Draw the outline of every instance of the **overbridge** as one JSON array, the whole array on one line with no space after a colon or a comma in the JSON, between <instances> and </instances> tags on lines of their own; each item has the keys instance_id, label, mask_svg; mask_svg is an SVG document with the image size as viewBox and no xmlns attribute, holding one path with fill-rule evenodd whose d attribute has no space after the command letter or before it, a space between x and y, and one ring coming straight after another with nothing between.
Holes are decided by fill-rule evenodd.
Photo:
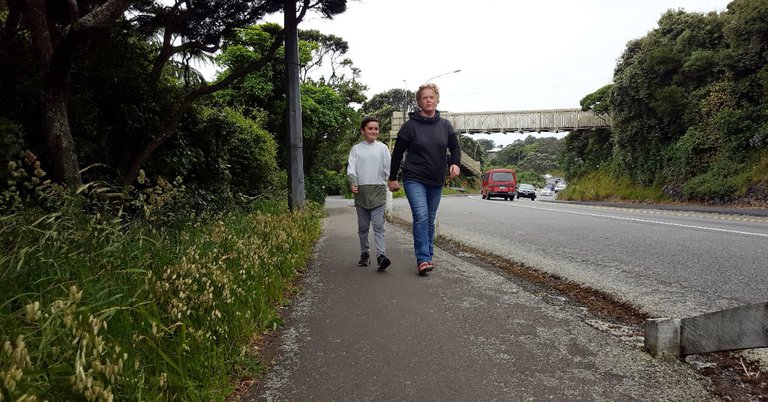
<instances>
[{"instance_id":1,"label":"overbridge","mask_svg":"<svg viewBox=\"0 0 768 402\"><path fill-rule=\"evenodd\" d=\"M611 128L610 116L598 115L591 111L583 111L579 109L553 109L551 110L525 111L514 111L441 113L453 126L457 133L475 134L480 133L511 132L555 132L605 128ZM462 151L462 169L473 175L481 175L480 164ZM406 114L401 111L394 111L392 117L392 128L390 134L393 139L406 119Z\"/></svg>"}]
</instances>

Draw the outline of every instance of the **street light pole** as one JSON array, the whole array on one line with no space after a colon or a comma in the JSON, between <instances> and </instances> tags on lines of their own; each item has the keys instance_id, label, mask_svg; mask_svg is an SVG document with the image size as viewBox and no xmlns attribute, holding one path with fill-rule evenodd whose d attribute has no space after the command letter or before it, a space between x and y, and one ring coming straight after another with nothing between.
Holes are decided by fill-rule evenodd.
<instances>
[{"instance_id":1,"label":"street light pole","mask_svg":"<svg viewBox=\"0 0 768 402\"><path fill-rule=\"evenodd\" d=\"M407 82L405 79L403 80L404 84L403 101L402 119L401 128L405 123L407 114L408 96L407 91L408 84L407 86ZM389 145L390 151L392 148L392 138L393 134L391 130L390 132Z\"/></svg>"},{"instance_id":2,"label":"street light pole","mask_svg":"<svg viewBox=\"0 0 768 402\"><path fill-rule=\"evenodd\" d=\"M480 166L481 174L482 172L482 166L483 158L484 154L480 154L482 155L478 156L478 151L481 144L482 143L476 142L475 152L473 156L476 157L478 162Z\"/></svg>"},{"instance_id":3,"label":"street light pole","mask_svg":"<svg viewBox=\"0 0 768 402\"><path fill-rule=\"evenodd\" d=\"M425 83L428 83L437 78L447 75L461 72L461 69L456 69L456 70L440 74L432 77L425 81Z\"/></svg>"}]
</instances>

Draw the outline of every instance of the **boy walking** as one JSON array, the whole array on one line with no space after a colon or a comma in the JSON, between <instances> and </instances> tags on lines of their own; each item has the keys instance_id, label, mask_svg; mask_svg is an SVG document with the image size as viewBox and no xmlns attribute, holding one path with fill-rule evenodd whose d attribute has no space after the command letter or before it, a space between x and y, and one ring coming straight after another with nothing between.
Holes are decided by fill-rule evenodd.
<instances>
[{"instance_id":1,"label":"boy walking","mask_svg":"<svg viewBox=\"0 0 768 402\"><path fill-rule=\"evenodd\" d=\"M378 267L378 271L383 271L392 263L386 256L384 217L387 189L387 178L389 174L391 160L387 146L381 142L377 141L379 134L379 121L376 117L367 116L362 120L361 127L363 141L353 146L349 154L347 175L354 197L358 220L358 233L360 242L361 254L358 266L370 266L369 229L372 223L373 228Z\"/></svg>"}]
</instances>

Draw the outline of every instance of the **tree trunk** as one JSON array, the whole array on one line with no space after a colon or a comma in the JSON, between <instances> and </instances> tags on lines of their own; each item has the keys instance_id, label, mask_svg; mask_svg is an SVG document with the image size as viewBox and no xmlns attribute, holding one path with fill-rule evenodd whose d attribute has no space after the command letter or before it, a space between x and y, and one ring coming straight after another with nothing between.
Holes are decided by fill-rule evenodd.
<instances>
[{"instance_id":1,"label":"tree trunk","mask_svg":"<svg viewBox=\"0 0 768 402\"><path fill-rule=\"evenodd\" d=\"M67 100L64 88L54 87L49 87L44 90L41 105L44 131L47 145L47 155L53 167L54 177L72 190L76 189L81 183L78 160L70 127L67 109Z\"/></svg>"},{"instance_id":2,"label":"tree trunk","mask_svg":"<svg viewBox=\"0 0 768 402\"><path fill-rule=\"evenodd\" d=\"M14 8L25 6L25 24L28 26L33 47L40 61L42 76L46 83L41 99L41 108L43 132L46 140L47 154L53 169L53 176L72 190L76 189L81 183L78 160L69 122L67 90L72 62L76 47L83 42L82 37L88 32L108 28L110 23L116 21L131 4L132 0L108 0L81 18L77 2L73 0L68 0L70 24L60 27L55 20L49 15L46 0L19 0L13 3Z\"/></svg>"}]
</instances>

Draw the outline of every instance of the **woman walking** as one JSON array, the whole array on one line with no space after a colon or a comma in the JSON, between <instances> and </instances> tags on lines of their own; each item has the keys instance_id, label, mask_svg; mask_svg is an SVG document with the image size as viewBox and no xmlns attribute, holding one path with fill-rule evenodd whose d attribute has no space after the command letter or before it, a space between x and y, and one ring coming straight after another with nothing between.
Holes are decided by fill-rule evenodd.
<instances>
[{"instance_id":1,"label":"woman walking","mask_svg":"<svg viewBox=\"0 0 768 402\"><path fill-rule=\"evenodd\" d=\"M412 212L414 247L418 274L423 275L434 269L433 259L435 219L446 177L446 165L450 179L456 177L460 171L459 167L461 151L457 135L450 122L440 116L437 106L439 102L439 88L434 84L428 83L419 87L416 93L418 110L409 114L409 119L399 130L392 155L388 186L391 191L399 190L397 176L401 163L403 163L402 176L404 189ZM451 152L448 160L446 150Z\"/></svg>"}]
</instances>

